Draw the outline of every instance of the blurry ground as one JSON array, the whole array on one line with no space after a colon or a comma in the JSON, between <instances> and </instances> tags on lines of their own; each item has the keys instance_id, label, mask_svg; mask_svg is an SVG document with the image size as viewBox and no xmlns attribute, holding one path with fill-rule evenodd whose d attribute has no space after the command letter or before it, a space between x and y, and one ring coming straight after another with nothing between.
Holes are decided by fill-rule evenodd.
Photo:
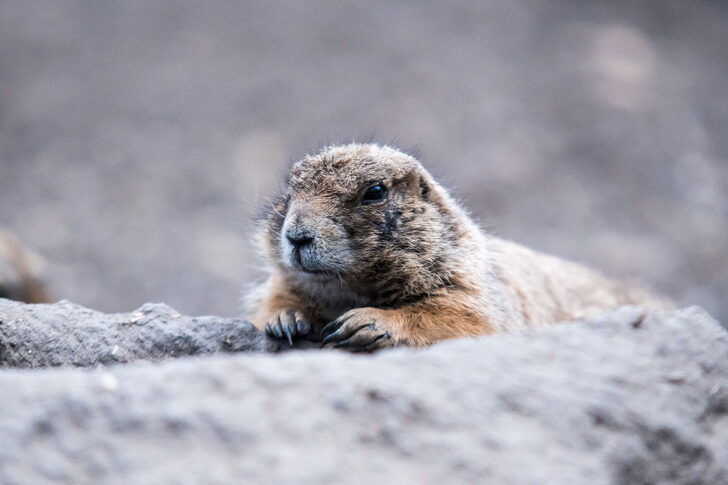
<instances>
[{"instance_id":1,"label":"blurry ground","mask_svg":"<svg viewBox=\"0 0 728 485\"><path fill-rule=\"evenodd\" d=\"M612 273L642 278L684 304L699 303L724 322L728 321L728 5L721 2L648 1L328 2L77 2L4 0L0 2L0 221L48 258L54 294L103 311L129 310L146 301L164 301L184 313L236 314L241 286L250 280L255 262L250 246L250 216L276 188L289 162L323 143L368 138L417 148L422 160L493 232L533 247L593 264Z\"/></svg>"}]
</instances>

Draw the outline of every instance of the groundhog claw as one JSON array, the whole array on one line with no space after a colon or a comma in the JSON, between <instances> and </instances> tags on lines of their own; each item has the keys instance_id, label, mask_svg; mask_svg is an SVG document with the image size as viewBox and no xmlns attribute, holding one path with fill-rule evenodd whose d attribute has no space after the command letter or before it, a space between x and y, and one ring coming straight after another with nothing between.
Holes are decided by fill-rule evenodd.
<instances>
[{"instance_id":1,"label":"groundhog claw","mask_svg":"<svg viewBox=\"0 0 728 485\"><path fill-rule=\"evenodd\" d=\"M391 346L392 335L387 331L382 329L375 319L366 321L366 317L372 317L363 312L352 312L326 325L321 332L321 347L329 346L335 348L340 348L354 352L370 352L382 347Z\"/></svg>"},{"instance_id":2,"label":"groundhog claw","mask_svg":"<svg viewBox=\"0 0 728 485\"><path fill-rule=\"evenodd\" d=\"M321 331L319 336L322 341L322 346L329 342L324 342L324 337L328 338L337 332L346 322L351 316L345 316L331 322L324 326Z\"/></svg>"},{"instance_id":3,"label":"groundhog claw","mask_svg":"<svg viewBox=\"0 0 728 485\"><path fill-rule=\"evenodd\" d=\"M376 336L368 342L351 338L341 341L334 345L334 348L344 348L352 352L370 352L376 349L380 341L384 339L390 339L391 337L388 332L385 332Z\"/></svg>"},{"instance_id":4,"label":"groundhog claw","mask_svg":"<svg viewBox=\"0 0 728 485\"><path fill-rule=\"evenodd\" d=\"M375 327L374 321L355 328L341 327L334 332L327 335L322 341L321 345L324 346L329 343L336 342L335 348L336 347L344 346L344 343L350 341L356 333L363 329L368 327L374 329Z\"/></svg>"},{"instance_id":5,"label":"groundhog claw","mask_svg":"<svg viewBox=\"0 0 728 485\"><path fill-rule=\"evenodd\" d=\"M303 317L299 312L291 311L281 311L269 322L265 324L265 333L269 336L277 339L281 339L285 338L292 347L294 339L305 336L310 332L311 326Z\"/></svg>"},{"instance_id":6,"label":"groundhog claw","mask_svg":"<svg viewBox=\"0 0 728 485\"><path fill-rule=\"evenodd\" d=\"M382 346L381 341L390 340L391 336L388 332L384 332L384 333L377 336L367 344L363 345L349 345L345 348L351 352L364 352L368 353L373 351L377 349ZM339 347L340 345L335 346Z\"/></svg>"}]
</instances>

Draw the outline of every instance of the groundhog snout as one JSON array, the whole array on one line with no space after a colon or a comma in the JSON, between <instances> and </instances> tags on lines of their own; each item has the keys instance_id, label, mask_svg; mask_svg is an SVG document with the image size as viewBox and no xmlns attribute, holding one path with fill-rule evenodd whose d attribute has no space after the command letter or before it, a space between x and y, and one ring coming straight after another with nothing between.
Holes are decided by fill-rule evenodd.
<instances>
[{"instance_id":1,"label":"groundhog snout","mask_svg":"<svg viewBox=\"0 0 728 485\"><path fill-rule=\"evenodd\" d=\"M339 272L345 269L346 265L350 259L350 253L345 235L335 223L324 215L317 213L308 208L304 210L297 210L289 212L283 227L280 240L281 248L288 266L307 273Z\"/></svg>"},{"instance_id":2,"label":"groundhog snout","mask_svg":"<svg viewBox=\"0 0 728 485\"><path fill-rule=\"evenodd\" d=\"M289 228L285 235L290 244L296 249L300 249L303 247L310 245L314 242L315 237L313 233L307 230L297 227L293 228Z\"/></svg>"},{"instance_id":3,"label":"groundhog snout","mask_svg":"<svg viewBox=\"0 0 728 485\"><path fill-rule=\"evenodd\" d=\"M307 214L303 211L299 212L297 211L288 215L283 228L283 234L287 242L296 250L300 250L306 247L313 246L319 236L321 223L317 221L315 215Z\"/></svg>"}]
</instances>

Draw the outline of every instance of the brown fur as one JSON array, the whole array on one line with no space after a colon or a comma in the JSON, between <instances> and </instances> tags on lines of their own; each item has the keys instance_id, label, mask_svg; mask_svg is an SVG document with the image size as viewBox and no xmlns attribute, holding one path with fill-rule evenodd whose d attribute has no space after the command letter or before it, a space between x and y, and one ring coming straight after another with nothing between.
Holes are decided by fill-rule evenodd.
<instances>
[{"instance_id":1,"label":"brown fur","mask_svg":"<svg viewBox=\"0 0 728 485\"><path fill-rule=\"evenodd\" d=\"M43 266L43 259L28 248L15 236L7 231L0 229L0 297L32 303L43 303L49 300L48 294L42 278Z\"/></svg>"},{"instance_id":2,"label":"brown fur","mask_svg":"<svg viewBox=\"0 0 728 485\"><path fill-rule=\"evenodd\" d=\"M387 146L355 144L329 147L294 164L286 192L273 205L259 232L259 242L270 269L269 280L249 295L250 320L273 335L292 339L313 331L315 336L323 328L324 343L353 350L368 350L391 345L425 346L447 338L508 332L582 318L625 304L639 304L649 308L661 308L668 304L638 288L606 278L594 270L487 235L414 158ZM363 204L362 194L379 182L388 189L385 201ZM310 236L306 245L296 250L287 236Z\"/></svg>"}]
</instances>

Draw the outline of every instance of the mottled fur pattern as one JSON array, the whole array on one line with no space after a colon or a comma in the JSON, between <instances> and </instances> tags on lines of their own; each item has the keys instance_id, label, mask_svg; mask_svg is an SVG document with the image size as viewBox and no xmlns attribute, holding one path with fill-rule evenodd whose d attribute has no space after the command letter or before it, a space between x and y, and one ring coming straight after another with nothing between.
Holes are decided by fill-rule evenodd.
<instances>
[{"instance_id":1,"label":"mottled fur pattern","mask_svg":"<svg viewBox=\"0 0 728 485\"><path fill-rule=\"evenodd\" d=\"M414 158L390 147L371 144L354 144L330 147L293 165L286 191L274 204L259 228L259 244L271 270L268 280L249 295L250 320L276 337L293 339L306 335L321 336L325 345L365 351L392 345L425 346L447 338L507 332L581 318L625 304L639 304L649 308L661 308L667 304L637 288L608 279L593 270L487 235ZM368 201L367 194L377 185L387 192L383 200Z\"/></svg>"}]
</instances>

